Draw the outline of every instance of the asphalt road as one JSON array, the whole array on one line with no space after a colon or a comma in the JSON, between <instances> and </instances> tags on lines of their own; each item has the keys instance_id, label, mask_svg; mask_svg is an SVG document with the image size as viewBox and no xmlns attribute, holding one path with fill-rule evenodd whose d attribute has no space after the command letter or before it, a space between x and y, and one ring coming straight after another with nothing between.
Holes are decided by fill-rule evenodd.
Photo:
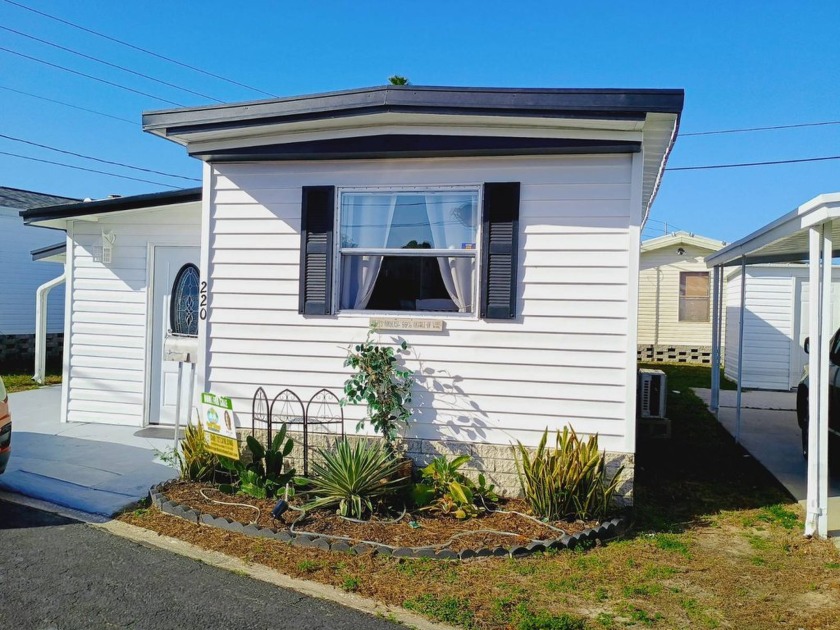
<instances>
[{"instance_id":1,"label":"asphalt road","mask_svg":"<svg viewBox=\"0 0 840 630\"><path fill-rule=\"evenodd\" d=\"M94 628L237 630L244 629L393 629L401 626L332 603L308 597L157 549L151 549L73 520L0 500L0 628L51 630Z\"/></svg>"}]
</instances>

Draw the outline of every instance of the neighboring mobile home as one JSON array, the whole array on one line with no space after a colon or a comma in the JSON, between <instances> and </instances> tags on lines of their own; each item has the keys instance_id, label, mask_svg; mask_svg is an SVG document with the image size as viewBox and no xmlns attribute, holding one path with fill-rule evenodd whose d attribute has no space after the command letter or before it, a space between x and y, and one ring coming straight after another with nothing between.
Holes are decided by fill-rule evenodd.
<instances>
[{"instance_id":1,"label":"neighboring mobile home","mask_svg":"<svg viewBox=\"0 0 840 630\"><path fill-rule=\"evenodd\" d=\"M573 426L580 434L598 433L612 466L625 465L624 499L631 501L635 445L636 334L640 231L646 219L676 134L683 101L682 90L469 89L389 86L294 98L146 113L143 129L184 145L189 153L205 162L201 207L175 213L165 207L128 214L143 243L128 242L133 267L93 266L89 251L100 232L100 224L70 220L67 233L78 257L68 261L68 275L85 268L85 279L105 282L108 287L90 287L70 302L70 327L83 326L84 335L69 357L66 419L112 419L120 413L86 405L101 379L131 372L133 423L153 422L159 402L149 384L162 369L159 356L146 354L146 374L121 354L100 362L110 335L116 348L125 340L124 322L157 353L160 341L154 334L155 295L139 295L154 275L148 252L173 236L168 222L177 222L182 251L200 246L199 268L207 306L198 312L197 389L232 397L240 426L250 427L251 397L258 386L266 387L270 397L288 386L306 400L323 386L341 394L348 371L342 367L347 347L364 339L370 325L378 320L383 343L402 337L412 346L408 363L417 373L413 423L407 433L409 454L422 461L436 452L469 452L503 490L518 490L510 443L536 444L544 430ZM79 307L97 308L107 296L90 291L115 291L134 308L107 320ZM349 434L365 410L346 408ZM113 256L117 262L123 245L118 227L109 225L116 235ZM142 360L142 342L131 342L130 356Z\"/></svg>"},{"instance_id":2,"label":"neighboring mobile home","mask_svg":"<svg viewBox=\"0 0 840 630\"><path fill-rule=\"evenodd\" d=\"M681 362L711 364L711 350L712 340L710 274L704 262L706 256L724 246L724 242L681 231L642 241L640 259L638 341L638 360L653 362Z\"/></svg>"},{"instance_id":3,"label":"neighboring mobile home","mask_svg":"<svg viewBox=\"0 0 840 630\"><path fill-rule=\"evenodd\" d=\"M19 215L22 209L72 202L75 199L7 187L0 187L0 305L0 369L31 369L34 355L36 296L38 287L61 275L61 266L34 262L30 251L48 247L58 241L63 241L63 234L41 230L26 226ZM47 322L48 344L48 355L53 360L59 360L62 351L63 313L64 306L63 289L58 287L53 294L49 309Z\"/></svg>"},{"instance_id":4,"label":"neighboring mobile home","mask_svg":"<svg viewBox=\"0 0 840 630\"><path fill-rule=\"evenodd\" d=\"M807 265L796 263L780 263L769 265L748 265L746 271L744 322L742 387L775 390L788 390L796 387L807 364L807 356L802 348L808 333L809 293L809 270ZM741 268L733 267L725 276L725 315L729 323L725 337L725 349L722 353L726 376L736 382L738 374L741 290ZM833 331L840 327L840 269L834 267L832 271Z\"/></svg>"}]
</instances>

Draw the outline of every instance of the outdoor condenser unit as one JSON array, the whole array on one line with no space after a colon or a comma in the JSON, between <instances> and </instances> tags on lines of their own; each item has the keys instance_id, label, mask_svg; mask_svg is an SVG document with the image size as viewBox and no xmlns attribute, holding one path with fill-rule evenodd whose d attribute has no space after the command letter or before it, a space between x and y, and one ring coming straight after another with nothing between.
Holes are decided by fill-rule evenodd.
<instances>
[{"instance_id":1,"label":"outdoor condenser unit","mask_svg":"<svg viewBox=\"0 0 840 630\"><path fill-rule=\"evenodd\" d=\"M667 392L666 375L662 370L646 369L640 369L638 376L638 412L640 418L666 418L666 398Z\"/></svg>"}]
</instances>

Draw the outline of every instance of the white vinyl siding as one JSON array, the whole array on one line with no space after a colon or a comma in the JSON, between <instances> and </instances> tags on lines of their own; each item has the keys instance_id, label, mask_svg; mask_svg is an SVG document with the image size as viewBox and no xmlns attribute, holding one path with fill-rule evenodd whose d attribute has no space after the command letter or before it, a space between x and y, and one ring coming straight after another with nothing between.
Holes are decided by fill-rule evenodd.
<instances>
[{"instance_id":1,"label":"white vinyl siding","mask_svg":"<svg viewBox=\"0 0 840 630\"><path fill-rule=\"evenodd\" d=\"M17 209L0 208L0 305L0 335L35 335L35 313L36 291L39 286L63 274L63 266L57 263L32 261L31 251L62 242L65 237L64 232L25 225ZM65 285L61 284L53 289L49 295L47 314L47 333L63 333Z\"/></svg>"},{"instance_id":2,"label":"white vinyl siding","mask_svg":"<svg viewBox=\"0 0 840 630\"><path fill-rule=\"evenodd\" d=\"M807 360L801 344L808 335L808 268L804 265L769 265L763 266L747 267L746 286L746 307L744 313L744 359L742 388L786 390L796 386ZM740 272L730 272L725 289L727 314L730 324L726 339L725 372L727 377L737 381L741 278ZM840 322L840 270L834 268L832 294L834 306L833 321L834 330Z\"/></svg>"},{"instance_id":3,"label":"white vinyl siding","mask_svg":"<svg viewBox=\"0 0 840 630\"><path fill-rule=\"evenodd\" d=\"M69 353L69 383L66 421L95 422L143 426L145 414L147 348L152 335L148 322L148 244L171 245L198 245L200 238L200 206L192 206L105 215L96 222L79 220L73 222L73 243L72 269L71 336L66 348ZM116 235L111 264L105 264L93 259L94 248L100 243L102 230Z\"/></svg>"},{"instance_id":4,"label":"white vinyl siding","mask_svg":"<svg viewBox=\"0 0 840 630\"><path fill-rule=\"evenodd\" d=\"M631 251L639 242L630 238L631 156L578 156L566 157L442 159L213 165L210 211L210 304L208 325L207 386L214 393L232 397L242 425L250 425L251 398L256 387L265 386L270 397L289 386L305 399L326 386L340 395L349 372L342 366L347 347L364 339L370 317L359 314L303 317L298 311L301 186L321 185L341 187L478 185L488 182L521 182L517 319L510 321L486 321L444 316L444 332L382 332L383 342L402 336L411 346L409 365L418 372L413 404L415 418L409 436L509 445L515 439L534 445L545 428L556 429L570 422L580 433L600 433L602 449L627 451L629 418L627 382L629 337L628 294L637 269L630 269ZM347 407L347 431L351 431L364 409Z\"/></svg>"},{"instance_id":5,"label":"white vinyl siding","mask_svg":"<svg viewBox=\"0 0 840 630\"><path fill-rule=\"evenodd\" d=\"M640 253L638 344L693 346L711 346L711 317L705 322L679 321L680 291L680 272L709 272L703 260L712 250L686 244L669 246ZM677 247L683 247L684 255L677 254ZM711 311L711 296L708 304Z\"/></svg>"}]
</instances>

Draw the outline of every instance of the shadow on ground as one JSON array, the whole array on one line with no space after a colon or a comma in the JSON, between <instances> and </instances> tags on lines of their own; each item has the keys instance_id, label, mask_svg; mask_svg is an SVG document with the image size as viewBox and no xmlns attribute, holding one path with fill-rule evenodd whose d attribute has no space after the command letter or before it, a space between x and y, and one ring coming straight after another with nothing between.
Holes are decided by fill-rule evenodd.
<instances>
[{"instance_id":1,"label":"shadow on ground","mask_svg":"<svg viewBox=\"0 0 840 630\"><path fill-rule=\"evenodd\" d=\"M717 421L704 404L688 387L693 386L707 386L709 370L701 367L691 378L686 378L684 366L656 365L669 376L667 414L671 420L671 439L640 439L637 446L635 476L636 485L635 508L636 529L642 531L681 531L722 511L752 509L793 502L794 498L761 464L747 453Z\"/></svg>"}]
</instances>

